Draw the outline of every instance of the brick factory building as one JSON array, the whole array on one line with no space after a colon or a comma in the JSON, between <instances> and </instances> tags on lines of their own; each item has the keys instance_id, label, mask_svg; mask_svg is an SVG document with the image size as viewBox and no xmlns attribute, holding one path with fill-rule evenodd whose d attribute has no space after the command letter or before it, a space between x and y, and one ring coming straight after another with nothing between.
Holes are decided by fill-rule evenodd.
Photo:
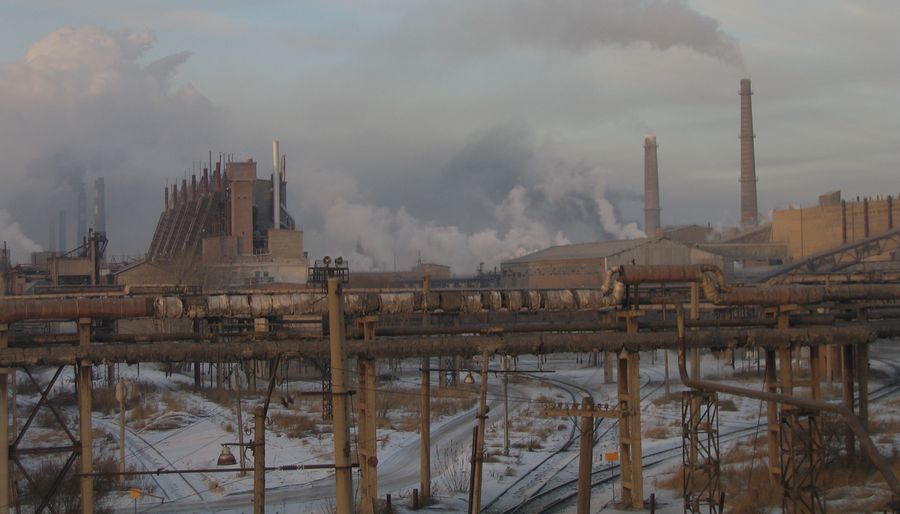
<instances>
[{"instance_id":1,"label":"brick factory building","mask_svg":"<svg viewBox=\"0 0 900 514\"><path fill-rule=\"evenodd\" d=\"M160 284L202 285L207 287L257 285L271 283L307 283L308 263L303 247L303 232L295 229L295 223L286 210L284 159L276 154L278 179L257 179L257 163L252 160L241 162L226 162L223 173L219 162L211 175L205 168L200 179L193 175L189 184L186 180L165 190L165 206L145 258L117 272L115 282L122 285Z\"/></svg>"}]
</instances>

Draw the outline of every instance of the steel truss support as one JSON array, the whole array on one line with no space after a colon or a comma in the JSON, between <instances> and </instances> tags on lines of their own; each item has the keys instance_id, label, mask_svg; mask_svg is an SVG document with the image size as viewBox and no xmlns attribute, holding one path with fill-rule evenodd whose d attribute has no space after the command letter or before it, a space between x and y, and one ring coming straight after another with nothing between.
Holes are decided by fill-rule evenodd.
<instances>
[{"instance_id":1,"label":"steel truss support","mask_svg":"<svg viewBox=\"0 0 900 514\"><path fill-rule=\"evenodd\" d=\"M682 433L683 437L682 454L684 471L683 486L684 512L694 514L704 513L713 514L722 514L724 506L724 495L721 487L720 474L718 408L717 393L693 390L684 392L682 398Z\"/></svg>"},{"instance_id":2,"label":"steel truss support","mask_svg":"<svg viewBox=\"0 0 900 514\"><path fill-rule=\"evenodd\" d=\"M786 514L825 514L825 503L820 484L820 477L824 459L820 418L818 412L785 406L782 410L780 422L781 426L780 435L781 458L780 462L783 492L782 501L782 512Z\"/></svg>"}]
</instances>

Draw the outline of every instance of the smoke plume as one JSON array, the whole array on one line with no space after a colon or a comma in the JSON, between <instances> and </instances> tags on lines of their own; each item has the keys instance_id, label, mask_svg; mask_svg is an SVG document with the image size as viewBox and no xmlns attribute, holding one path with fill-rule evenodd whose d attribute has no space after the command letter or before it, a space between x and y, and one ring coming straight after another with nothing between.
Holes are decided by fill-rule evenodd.
<instances>
[{"instance_id":1,"label":"smoke plume","mask_svg":"<svg viewBox=\"0 0 900 514\"><path fill-rule=\"evenodd\" d=\"M682 47L742 68L743 57L736 39L726 33L716 19L702 14L693 9L687 0L573 0L557 1L535 0L500 0L481 4L473 10L467 2L453 2L444 5L447 9L437 27L428 27L432 31L437 30L457 50L482 52L509 46L522 46L572 52L584 52L597 45L614 45L623 46L643 44L658 50ZM465 27L464 37L460 32L460 27Z\"/></svg>"},{"instance_id":2,"label":"smoke plume","mask_svg":"<svg viewBox=\"0 0 900 514\"><path fill-rule=\"evenodd\" d=\"M76 191L94 176L106 176L109 193L109 233L112 251L145 251L161 206L162 187L166 178L181 174L187 164L203 155L214 143L223 144L222 114L190 85L172 86L172 79L190 54L183 51L145 63L156 41L151 32L113 31L91 27L65 27L51 32L33 44L18 61L0 65L0 148L4 156L3 172L4 186L0 192L0 202L21 221L23 233L44 234L55 213L62 209L75 214ZM75 215L69 216L69 233L75 234Z\"/></svg>"},{"instance_id":3,"label":"smoke plume","mask_svg":"<svg viewBox=\"0 0 900 514\"><path fill-rule=\"evenodd\" d=\"M0 242L6 242L9 246L13 254L21 257L25 254L32 252L40 251L41 247L36 243L24 234L21 227L12 217L7 211L0 209Z\"/></svg>"},{"instance_id":4,"label":"smoke plume","mask_svg":"<svg viewBox=\"0 0 900 514\"><path fill-rule=\"evenodd\" d=\"M352 268L387 270L408 268L418 259L450 265L457 273L471 273L483 262L489 269L503 261L555 245L567 244L576 239L636 238L644 236L635 223L622 223L605 187L611 181L609 173L595 167L567 162L547 144L538 144L528 132L520 127L502 126L477 136L452 156L431 189L438 189L441 195L425 209L418 208L418 215L413 214L408 206L397 208L380 206L377 201L361 192L358 181L346 172L332 170L300 174L294 181L294 189L302 192L300 219L304 220L307 240L329 252L350 256ZM405 199L416 197L412 188L402 188ZM571 235L580 226L589 227L586 234Z\"/></svg>"}]
</instances>

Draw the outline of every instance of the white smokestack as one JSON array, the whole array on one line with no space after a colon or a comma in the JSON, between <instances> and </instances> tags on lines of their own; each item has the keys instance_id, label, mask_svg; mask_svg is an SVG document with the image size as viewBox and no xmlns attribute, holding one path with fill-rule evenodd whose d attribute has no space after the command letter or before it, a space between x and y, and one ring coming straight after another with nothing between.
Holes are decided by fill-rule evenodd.
<instances>
[{"instance_id":1,"label":"white smokestack","mask_svg":"<svg viewBox=\"0 0 900 514\"><path fill-rule=\"evenodd\" d=\"M280 211L281 197L281 179L279 141L274 139L272 148L273 164L273 172L272 176L273 186L273 227L276 229L280 229L280 221L281 215Z\"/></svg>"}]
</instances>

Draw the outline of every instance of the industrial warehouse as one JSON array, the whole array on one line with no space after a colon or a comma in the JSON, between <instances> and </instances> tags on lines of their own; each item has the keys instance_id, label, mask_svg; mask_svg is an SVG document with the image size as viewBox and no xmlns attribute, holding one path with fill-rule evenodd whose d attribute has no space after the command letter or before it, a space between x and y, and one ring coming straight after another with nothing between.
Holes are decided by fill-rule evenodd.
<instances>
[{"instance_id":1,"label":"industrial warehouse","mask_svg":"<svg viewBox=\"0 0 900 514\"><path fill-rule=\"evenodd\" d=\"M895 227L896 167L896 120L889 106L897 79L863 70L883 58L850 25L813 39L812 32L845 18L885 39L898 18L888 5L812 6L803 17L784 7L800 42L843 42L827 67L751 6L700 2L565 2L417 7L310 4L302 15L275 5L265 15L243 6L117 10L103 0L94 8L9 7L14 19L93 20L98 26L63 26L35 42L18 61L0 65L0 128L9 138L0 202L0 423L0 512L410 514L414 512L492 514L900 512L900 228ZM98 28L144 18L168 44L196 41L196 48L154 58L155 32ZM815 84L835 65L849 76ZM840 114L863 124L830 125Z\"/></svg>"}]
</instances>

